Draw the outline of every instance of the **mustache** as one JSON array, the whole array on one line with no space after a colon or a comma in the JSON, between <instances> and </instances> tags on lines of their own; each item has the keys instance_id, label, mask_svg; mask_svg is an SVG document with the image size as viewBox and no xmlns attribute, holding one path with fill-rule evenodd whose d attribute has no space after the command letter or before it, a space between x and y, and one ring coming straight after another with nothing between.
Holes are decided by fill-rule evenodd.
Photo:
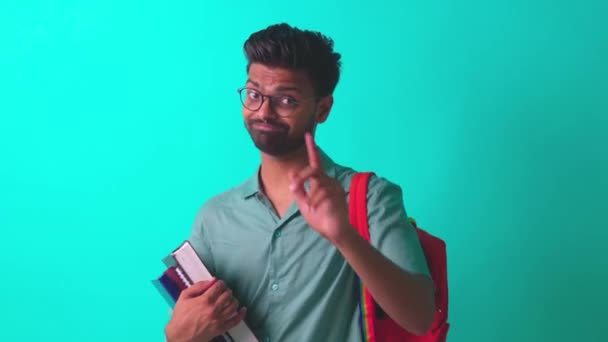
<instances>
[{"instance_id":1,"label":"mustache","mask_svg":"<svg viewBox=\"0 0 608 342\"><path fill-rule=\"evenodd\" d=\"M270 120L252 119L247 120L249 126L252 127L254 124L261 123L277 127L285 130L289 130L289 126L286 124L277 120L272 119Z\"/></svg>"}]
</instances>

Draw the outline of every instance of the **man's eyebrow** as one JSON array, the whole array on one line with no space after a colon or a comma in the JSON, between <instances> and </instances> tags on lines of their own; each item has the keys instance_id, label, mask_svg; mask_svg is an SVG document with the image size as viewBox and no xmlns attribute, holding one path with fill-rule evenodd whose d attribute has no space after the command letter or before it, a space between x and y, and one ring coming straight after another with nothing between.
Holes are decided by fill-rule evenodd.
<instances>
[{"instance_id":1,"label":"man's eyebrow","mask_svg":"<svg viewBox=\"0 0 608 342\"><path fill-rule=\"evenodd\" d=\"M280 86L276 88L276 91L280 92L293 91L299 93L301 93L301 91L300 89L296 87L284 86Z\"/></svg>"},{"instance_id":2,"label":"man's eyebrow","mask_svg":"<svg viewBox=\"0 0 608 342\"><path fill-rule=\"evenodd\" d=\"M274 90L277 92L284 92L293 91L301 94L302 92L299 87L293 86L279 86ZM257 82L250 79L247 79L247 83L249 83L258 88L260 88L260 84Z\"/></svg>"}]
</instances>

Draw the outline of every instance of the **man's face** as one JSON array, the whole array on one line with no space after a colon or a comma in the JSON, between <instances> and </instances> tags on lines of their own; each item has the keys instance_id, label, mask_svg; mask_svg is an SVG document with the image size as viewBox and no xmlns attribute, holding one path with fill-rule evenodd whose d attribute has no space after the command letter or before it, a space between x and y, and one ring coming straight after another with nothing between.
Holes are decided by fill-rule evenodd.
<instances>
[{"instance_id":1,"label":"man's face","mask_svg":"<svg viewBox=\"0 0 608 342\"><path fill-rule=\"evenodd\" d=\"M248 89L243 90L242 97L248 102L249 106L243 106L243 114L245 121L245 125L256 147L264 153L274 156L283 156L288 155L304 147L305 143L304 136L307 131L313 133L317 123L323 121L326 116L323 109L328 100L316 98L313 86L305 72L279 68L274 68L253 62L249 69L246 86ZM252 110L246 107L257 108L261 104L258 110ZM269 98L261 95L273 96L273 101Z\"/></svg>"}]
</instances>

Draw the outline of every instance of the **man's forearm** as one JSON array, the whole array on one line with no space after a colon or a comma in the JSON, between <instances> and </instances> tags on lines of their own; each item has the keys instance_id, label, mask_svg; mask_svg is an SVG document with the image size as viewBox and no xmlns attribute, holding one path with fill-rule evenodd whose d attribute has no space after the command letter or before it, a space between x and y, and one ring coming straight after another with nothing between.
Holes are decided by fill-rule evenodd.
<instances>
[{"instance_id":1,"label":"man's forearm","mask_svg":"<svg viewBox=\"0 0 608 342\"><path fill-rule=\"evenodd\" d=\"M334 243L371 293L375 300L386 313L402 327L415 334L424 334L430 327L434 319L435 311L434 293L431 280L426 276L407 273L384 256L360 236L354 227L350 227L350 230Z\"/></svg>"}]
</instances>

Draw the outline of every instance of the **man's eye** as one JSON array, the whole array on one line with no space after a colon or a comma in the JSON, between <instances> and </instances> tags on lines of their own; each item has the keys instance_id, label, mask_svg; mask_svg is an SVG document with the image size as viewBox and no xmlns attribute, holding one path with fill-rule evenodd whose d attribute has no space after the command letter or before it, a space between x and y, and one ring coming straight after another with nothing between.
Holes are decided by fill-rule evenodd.
<instances>
[{"instance_id":1,"label":"man's eye","mask_svg":"<svg viewBox=\"0 0 608 342\"><path fill-rule=\"evenodd\" d=\"M249 91L248 93L248 97L252 100L259 100L260 96L261 95L257 92L253 91Z\"/></svg>"},{"instance_id":2,"label":"man's eye","mask_svg":"<svg viewBox=\"0 0 608 342\"><path fill-rule=\"evenodd\" d=\"M283 96L279 98L279 104L283 106L295 106L296 104L296 100L291 97L287 96Z\"/></svg>"}]
</instances>

